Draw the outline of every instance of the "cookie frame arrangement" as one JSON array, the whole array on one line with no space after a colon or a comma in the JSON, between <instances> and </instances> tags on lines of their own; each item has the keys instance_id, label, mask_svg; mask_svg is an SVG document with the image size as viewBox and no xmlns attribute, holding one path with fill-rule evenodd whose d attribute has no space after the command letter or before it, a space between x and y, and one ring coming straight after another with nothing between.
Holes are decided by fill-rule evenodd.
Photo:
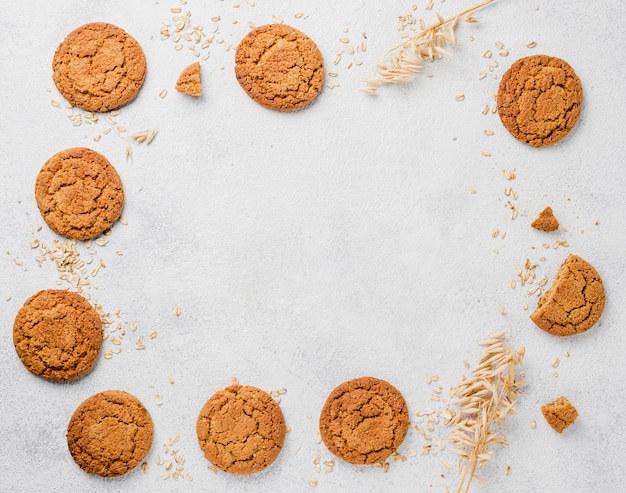
<instances>
[{"instance_id":1,"label":"cookie frame arrangement","mask_svg":"<svg viewBox=\"0 0 626 493\"><path fill-rule=\"evenodd\" d=\"M13 332L15 350L26 368L33 374L57 383L84 377L96 363L102 343L102 325L98 314L84 297L67 291L43 290L28 298L16 316ZM70 103L88 111L109 111L135 100L146 77L146 60L140 45L122 29L107 23L90 23L73 30L59 46L53 57L53 79L59 91ZM266 392L253 386L236 384L218 391L208 399L198 414L196 431L199 447L209 462L225 472L240 476L259 473L276 461L283 447L287 426L280 405ZM123 184L115 168L104 156L88 148L70 148L53 155L40 170L35 186L35 196L41 215L52 231L68 238L83 240L95 237L109 229L120 217L124 202ZM329 451L349 464L370 465L383 463L402 443L409 429L408 407L402 394L391 383L366 375L340 384L330 393L320 413L319 426L322 439ZM305 34L281 23L254 28L239 44L235 57L235 77L248 96L263 107L280 112L299 110L311 104L320 93L324 80L324 61L316 44ZM497 98L498 112L504 126L514 138L535 148L555 144L569 134L579 119L582 102L582 86L572 67L559 58L537 55L517 60L502 78ZM136 397L122 390L109 390L92 395L79 406L69 420L66 437L70 454L83 471L105 477L120 476L135 468L149 454L155 430L149 411ZM540 298L536 311L529 317L537 326L553 336L572 336L589 330L600 318L606 302L602 279L591 264L571 253L557 272L553 286ZM576 419L577 411L565 397L541 407L550 425L560 433ZM200 63L185 68L175 89L194 97L201 97ZM559 225L548 207L533 226L543 231L554 231Z\"/></svg>"}]
</instances>

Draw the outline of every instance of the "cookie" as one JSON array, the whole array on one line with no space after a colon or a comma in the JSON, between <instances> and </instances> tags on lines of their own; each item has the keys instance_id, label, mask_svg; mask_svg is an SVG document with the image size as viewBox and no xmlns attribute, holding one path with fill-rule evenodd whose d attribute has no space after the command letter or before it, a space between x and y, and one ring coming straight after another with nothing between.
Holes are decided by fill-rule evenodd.
<instances>
[{"instance_id":1,"label":"cookie","mask_svg":"<svg viewBox=\"0 0 626 493\"><path fill-rule=\"evenodd\" d=\"M54 83L61 94L71 104L87 111L106 112L120 107L131 101L137 96L146 76L146 60L142 49L136 40L122 29L111 24L97 22L84 25L71 32L59 45L54 55L52 65Z\"/></svg>"},{"instance_id":2,"label":"cookie","mask_svg":"<svg viewBox=\"0 0 626 493\"><path fill-rule=\"evenodd\" d=\"M191 96L198 97L202 95L201 76L201 67L199 62L195 62L184 69L180 75L175 86L176 90Z\"/></svg>"},{"instance_id":3,"label":"cookie","mask_svg":"<svg viewBox=\"0 0 626 493\"><path fill-rule=\"evenodd\" d=\"M408 409L405 400L399 391L386 381L371 377L361 377L343 383L334 389L326 400L320 416L319 425L321 436L327 448L335 455L350 463L359 465L364 464L369 465L383 462L402 444L408 429Z\"/></svg>"},{"instance_id":4,"label":"cookie","mask_svg":"<svg viewBox=\"0 0 626 493\"><path fill-rule=\"evenodd\" d=\"M536 219L531 223L531 227L545 232L549 232L556 231L559 227L559 223L555 216L554 216L552 208L549 206L542 210Z\"/></svg>"},{"instance_id":5,"label":"cookie","mask_svg":"<svg viewBox=\"0 0 626 493\"><path fill-rule=\"evenodd\" d=\"M518 140L535 147L541 147L555 144L566 136L575 126L580 116L583 99L583 94L581 82L571 66L561 59L544 55L534 55L517 60L504 74L501 80L497 96L498 113L505 128Z\"/></svg>"},{"instance_id":6,"label":"cookie","mask_svg":"<svg viewBox=\"0 0 626 493\"><path fill-rule=\"evenodd\" d=\"M148 455L153 439L153 423L149 412L137 398L129 393L117 390L110 390L95 394L88 398L76 409L69 422L66 437L69 450L75 462L86 472L105 477L121 476L134 468Z\"/></svg>"},{"instance_id":7,"label":"cookie","mask_svg":"<svg viewBox=\"0 0 626 493\"><path fill-rule=\"evenodd\" d=\"M530 318L537 326L550 334L558 336L570 336L584 332L591 328L600 318L605 305L605 292L602 280L592 265L577 255L570 254L559 269L552 285L539 300L537 308Z\"/></svg>"},{"instance_id":8,"label":"cookie","mask_svg":"<svg viewBox=\"0 0 626 493\"><path fill-rule=\"evenodd\" d=\"M78 294L63 290L43 290L30 297L16 315L13 328L13 341L18 356L29 371L48 380L61 382L77 379L89 371L97 361L103 338L102 322L98 314L85 298Z\"/></svg>"},{"instance_id":9,"label":"cookie","mask_svg":"<svg viewBox=\"0 0 626 493\"><path fill-rule=\"evenodd\" d=\"M281 409L269 394L255 387L236 384L216 392L204 405L198 417L196 428L199 444L207 459L219 469L232 474L241 475L249 475L263 470L275 461L282 448L286 432L286 426Z\"/></svg>"},{"instance_id":10,"label":"cookie","mask_svg":"<svg viewBox=\"0 0 626 493\"><path fill-rule=\"evenodd\" d=\"M548 403L541 407L542 414L550 426L559 433L561 433L575 421L578 416L578 413L575 407L571 404L567 398L561 396L555 401Z\"/></svg>"},{"instance_id":11,"label":"cookie","mask_svg":"<svg viewBox=\"0 0 626 493\"><path fill-rule=\"evenodd\" d=\"M70 148L53 155L42 167L37 177L35 187L35 196L41 215L50 228L57 233L71 239L84 240L94 237L106 230L120 217L124 201L124 194L121 180L116 170L104 156L88 148Z\"/></svg>"},{"instance_id":12,"label":"cookie","mask_svg":"<svg viewBox=\"0 0 626 493\"><path fill-rule=\"evenodd\" d=\"M238 45L235 57L235 74L240 85L253 100L269 109L286 112L301 108L312 102L322 89L324 78L323 58L316 44L308 36L294 28L283 24L270 24L254 28Z\"/></svg>"}]
</instances>

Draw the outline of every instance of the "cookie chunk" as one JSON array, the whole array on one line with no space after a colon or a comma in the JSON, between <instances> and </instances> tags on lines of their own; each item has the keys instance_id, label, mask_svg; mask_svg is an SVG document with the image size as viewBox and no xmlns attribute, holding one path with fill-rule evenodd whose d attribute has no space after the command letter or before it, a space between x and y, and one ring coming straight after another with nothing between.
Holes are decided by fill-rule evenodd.
<instances>
[{"instance_id":1,"label":"cookie chunk","mask_svg":"<svg viewBox=\"0 0 626 493\"><path fill-rule=\"evenodd\" d=\"M175 86L176 90L191 96L198 97L202 95L201 78L201 67L199 62L195 62L184 69L180 75Z\"/></svg>"},{"instance_id":2,"label":"cookie chunk","mask_svg":"<svg viewBox=\"0 0 626 493\"><path fill-rule=\"evenodd\" d=\"M286 426L281 409L269 394L255 387L238 385L233 385L215 393L204 405L197 420L196 430L200 447L209 461L223 471L238 475L249 475L261 471L274 462L282 448L286 432Z\"/></svg>"},{"instance_id":3,"label":"cookie chunk","mask_svg":"<svg viewBox=\"0 0 626 493\"><path fill-rule=\"evenodd\" d=\"M54 83L61 94L71 104L87 111L106 112L120 107L131 101L137 96L146 76L146 60L142 49L136 40L122 29L111 24L98 22L84 25L71 32L59 45L54 55L52 65Z\"/></svg>"},{"instance_id":4,"label":"cookie chunk","mask_svg":"<svg viewBox=\"0 0 626 493\"><path fill-rule=\"evenodd\" d=\"M605 293L602 281L598 273L592 265L577 255L570 254L559 269L552 285L539 300L537 308L530 318L539 327L550 334L558 336L570 336L584 332L589 329L599 320L605 305Z\"/></svg>"},{"instance_id":5,"label":"cookie chunk","mask_svg":"<svg viewBox=\"0 0 626 493\"><path fill-rule=\"evenodd\" d=\"M405 400L399 391L386 381L370 377L360 377L341 384L332 391L323 407L319 422L321 436L328 449L335 455L352 464L365 464L369 465L385 461L401 444L408 430L408 409Z\"/></svg>"},{"instance_id":6,"label":"cookie chunk","mask_svg":"<svg viewBox=\"0 0 626 493\"><path fill-rule=\"evenodd\" d=\"M37 177L35 187L35 197L42 217L53 231L68 238L83 240L95 237L110 227L120 216L124 201L124 194L121 180L116 170L104 156L88 148L70 148L53 155L42 167Z\"/></svg>"},{"instance_id":7,"label":"cookie chunk","mask_svg":"<svg viewBox=\"0 0 626 493\"><path fill-rule=\"evenodd\" d=\"M101 348L103 336L102 323L98 314L85 298L78 294L62 290L43 290L30 297L16 315L13 328L13 340L16 352L27 369L34 374L49 380L62 382L77 379L89 371L96 362Z\"/></svg>"},{"instance_id":8,"label":"cookie chunk","mask_svg":"<svg viewBox=\"0 0 626 493\"><path fill-rule=\"evenodd\" d=\"M560 433L574 422L578 416L578 413L575 407L571 404L567 398L561 396L555 401L548 403L541 407L541 410L548 424L556 431Z\"/></svg>"},{"instance_id":9,"label":"cookie chunk","mask_svg":"<svg viewBox=\"0 0 626 493\"><path fill-rule=\"evenodd\" d=\"M555 216L554 216L552 208L549 206L542 210L536 219L531 223L531 227L542 231L549 232L556 231L559 227L559 223Z\"/></svg>"},{"instance_id":10,"label":"cookie chunk","mask_svg":"<svg viewBox=\"0 0 626 493\"><path fill-rule=\"evenodd\" d=\"M583 94L581 82L570 65L558 58L544 55L534 55L517 60L504 74L500 83L497 98L498 113L504 126L516 139L535 147L552 145L564 138L575 127L581 112Z\"/></svg>"},{"instance_id":11,"label":"cookie chunk","mask_svg":"<svg viewBox=\"0 0 626 493\"><path fill-rule=\"evenodd\" d=\"M129 393L117 390L110 390L95 394L88 398L76 409L69 422L66 437L69 450L75 462L86 472L105 477L121 476L134 468L148 455L153 439L153 423L149 412L137 398Z\"/></svg>"},{"instance_id":12,"label":"cookie chunk","mask_svg":"<svg viewBox=\"0 0 626 493\"><path fill-rule=\"evenodd\" d=\"M253 100L267 108L279 111L292 111L306 106L316 98L322 88L324 80L323 58L317 46L308 36L294 28L283 24L271 24L258 27L250 32L240 43L236 50L235 61L235 74L240 85Z\"/></svg>"}]
</instances>

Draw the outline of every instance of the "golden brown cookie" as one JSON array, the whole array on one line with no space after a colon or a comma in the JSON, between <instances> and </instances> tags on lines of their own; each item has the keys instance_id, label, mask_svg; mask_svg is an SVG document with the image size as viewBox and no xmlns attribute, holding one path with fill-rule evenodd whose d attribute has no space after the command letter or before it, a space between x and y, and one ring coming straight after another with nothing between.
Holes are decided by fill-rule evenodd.
<instances>
[{"instance_id":1,"label":"golden brown cookie","mask_svg":"<svg viewBox=\"0 0 626 493\"><path fill-rule=\"evenodd\" d=\"M335 455L352 464L365 464L369 465L385 461L401 444L408 430L408 409L405 400L399 391L386 381L371 377L361 377L343 383L334 389L327 399L320 415L319 425L322 438L328 449Z\"/></svg>"},{"instance_id":2,"label":"golden brown cookie","mask_svg":"<svg viewBox=\"0 0 626 493\"><path fill-rule=\"evenodd\" d=\"M549 232L556 231L559 227L559 223L554 215L551 207L547 206L546 208L542 210L536 219L531 223L531 227L542 231Z\"/></svg>"},{"instance_id":3,"label":"golden brown cookie","mask_svg":"<svg viewBox=\"0 0 626 493\"><path fill-rule=\"evenodd\" d=\"M41 215L51 229L59 234L72 239L84 240L95 237L110 227L120 216L124 201L124 194L121 180L116 170L104 156L88 148L69 148L54 155L44 164L37 177L35 187L35 196Z\"/></svg>"},{"instance_id":4,"label":"golden brown cookie","mask_svg":"<svg viewBox=\"0 0 626 493\"><path fill-rule=\"evenodd\" d=\"M232 385L215 393L204 405L198 417L196 428L199 444L207 459L218 468L231 474L248 475L261 471L274 462L282 448L286 432L286 426L282 412L278 404L265 392L253 386Z\"/></svg>"},{"instance_id":5,"label":"golden brown cookie","mask_svg":"<svg viewBox=\"0 0 626 493\"><path fill-rule=\"evenodd\" d=\"M131 101L137 96L146 76L146 60L142 49L136 40L122 29L111 24L97 22L84 25L71 32L59 45L54 55L52 65L54 83L61 94L73 105L88 111L105 112L121 107Z\"/></svg>"},{"instance_id":6,"label":"golden brown cookie","mask_svg":"<svg viewBox=\"0 0 626 493\"><path fill-rule=\"evenodd\" d=\"M13 340L16 351L26 368L34 374L52 381L66 381L76 379L88 372L96 362L102 344L103 334L101 318L87 300L78 294L62 290L43 290L30 297L16 315L13 330Z\"/></svg>"},{"instance_id":7,"label":"golden brown cookie","mask_svg":"<svg viewBox=\"0 0 626 493\"><path fill-rule=\"evenodd\" d=\"M561 59L544 55L534 55L517 60L504 74L500 83L497 98L498 113L504 126L516 139L535 147L552 145L564 138L575 126L580 115L583 99L582 85L572 67Z\"/></svg>"},{"instance_id":8,"label":"golden brown cookie","mask_svg":"<svg viewBox=\"0 0 626 493\"><path fill-rule=\"evenodd\" d=\"M576 420L578 413L575 407L566 398L561 396L555 401L548 403L541 407L541 410L547 422L553 429L559 433L561 433Z\"/></svg>"},{"instance_id":9,"label":"golden brown cookie","mask_svg":"<svg viewBox=\"0 0 626 493\"><path fill-rule=\"evenodd\" d=\"M592 327L600 318L605 305L605 291L601 278L592 265L577 255L570 254L559 269L552 285L539 300L537 308L530 318L539 327L550 334L558 336L570 336L584 332Z\"/></svg>"},{"instance_id":10,"label":"golden brown cookie","mask_svg":"<svg viewBox=\"0 0 626 493\"><path fill-rule=\"evenodd\" d=\"M241 86L252 99L267 108L279 111L291 111L306 106L316 98L322 88L324 80L323 58L317 46L308 36L294 28L283 24L270 24L255 28L242 40L237 48L235 58L235 74Z\"/></svg>"},{"instance_id":11,"label":"golden brown cookie","mask_svg":"<svg viewBox=\"0 0 626 493\"><path fill-rule=\"evenodd\" d=\"M195 62L184 69L180 75L175 86L176 90L191 96L198 97L202 95L201 76L201 67L199 62Z\"/></svg>"},{"instance_id":12,"label":"golden brown cookie","mask_svg":"<svg viewBox=\"0 0 626 493\"><path fill-rule=\"evenodd\" d=\"M153 423L149 412L137 398L129 393L117 390L110 390L95 394L88 398L76 409L69 422L66 436L69 450L75 462L86 472L105 477L121 476L134 468L148 455L153 439Z\"/></svg>"}]
</instances>

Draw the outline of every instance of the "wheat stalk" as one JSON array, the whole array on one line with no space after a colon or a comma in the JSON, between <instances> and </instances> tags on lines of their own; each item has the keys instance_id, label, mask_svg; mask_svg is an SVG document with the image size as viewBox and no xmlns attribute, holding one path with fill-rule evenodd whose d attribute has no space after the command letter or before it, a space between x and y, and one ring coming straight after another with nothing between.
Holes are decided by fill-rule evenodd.
<instances>
[{"instance_id":1,"label":"wheat stalk","mask_svg":"<svg viewBox=\"0 0 626 493\"><path fill-rule=\"evenodd\" d=\"M408 81L416 74L422 71L425 61L432 62L441 58L448 53L445 48L448 44L453 45L458 44L455 31L460 21L468 23L475 23L479 20L471 14L496 0L486 0L481 3L463 11L449 19L445 19L437 13L438 22L425 28L418 33L408 38L402 43L389 51L389 59L387 63L378 65L376 77L365 81L370 87L361 90L366 93L374 94L380 86L388 84L395 84Z\"/></svg>"},{"instance_id":2,"label":"wheat stalk","mask_svg":"<svg viewBox=\"0 0 626 493\"><path fill-rule=\"evenodd\" d=\"M468 492L473 479L482 479L476 473L493 455L492 446L508 446L502 430L506 417L515 413L515 405L524 385L523 374L519 369L524 355L524 348L514 351L508 341L504 332L492 335L480 344L486 348L470 378L463 378L451 391L452 402L460 408L452 424L452 428L447 438L453 447L453 451L458 455L458 470L462 475L457 493Z\"/></svg>"}]
</instances>

